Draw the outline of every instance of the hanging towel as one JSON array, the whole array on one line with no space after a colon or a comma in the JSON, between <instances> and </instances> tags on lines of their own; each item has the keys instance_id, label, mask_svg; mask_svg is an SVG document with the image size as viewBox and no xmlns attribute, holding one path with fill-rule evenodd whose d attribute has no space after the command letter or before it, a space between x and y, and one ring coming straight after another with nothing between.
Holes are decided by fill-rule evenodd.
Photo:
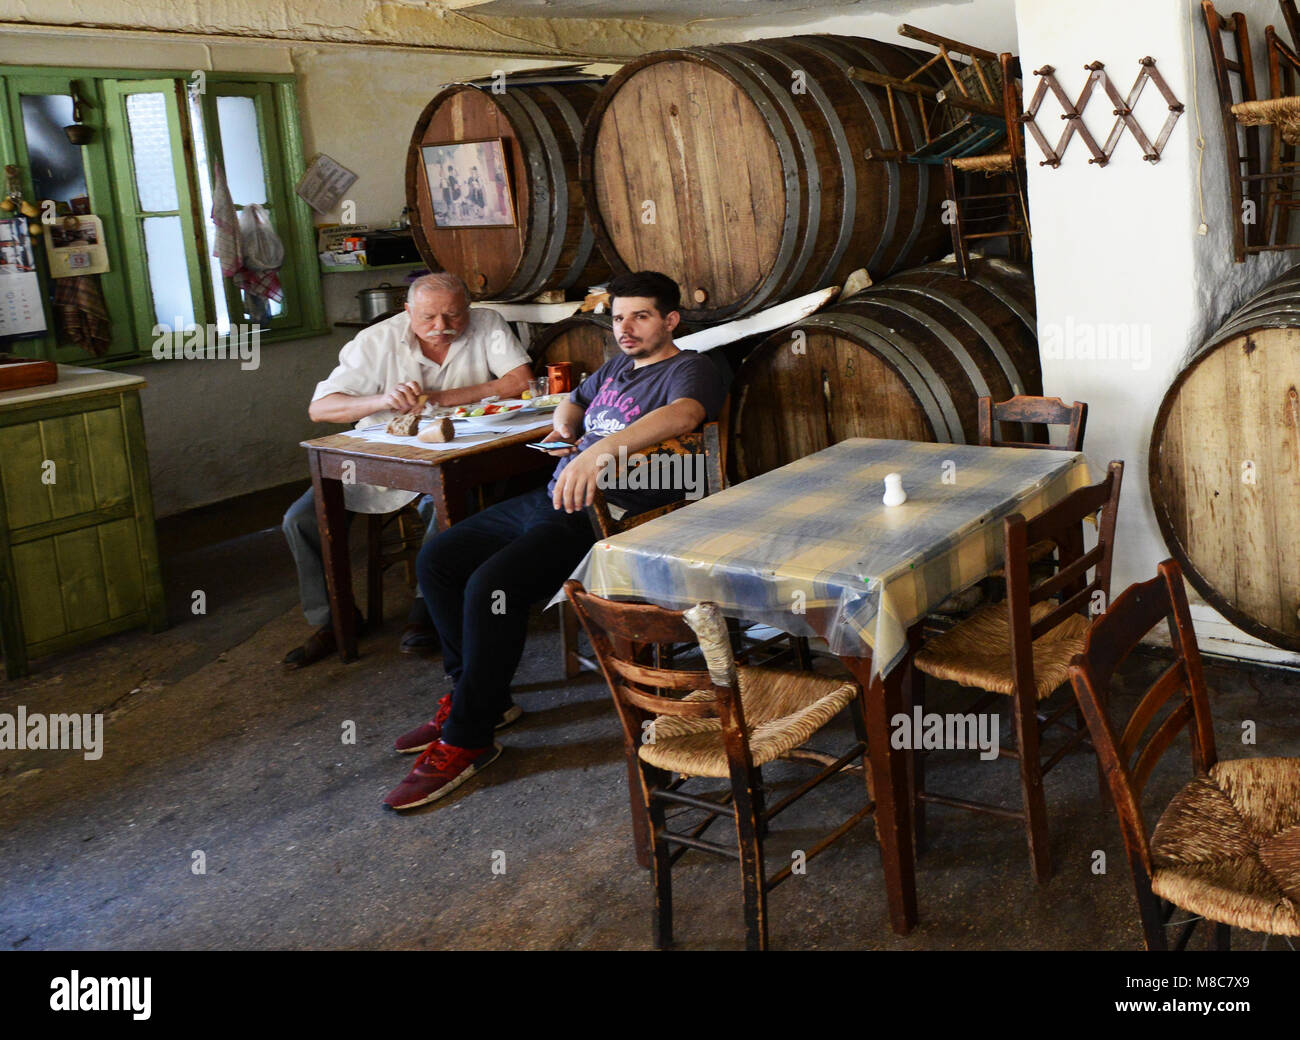
<instances>
[{"instance_id":1,"label":"hanging towel","mask_svg":"<svg viewBox=\"0 0 1300 1040\"><path fill-rule=\"evenodd\" d=\"M54 280L54 305L57 326L63 336L88 353L96 357L106 354L111 346L111 327L97 275L82 275Z\"/></svg>"},{"instance_id":2,"label":"hanging towel","mask_svg":"<svg viewBox=\"0 0 1300 1040\"><path fill-rule=\"evenodd\" d=\"M223 277L233 277L243 266L243 256L238 216L227 183L222 163L217 163L214 168L213 183L213 205L211 216L215 226L215 246L213 255L219 258Z\"/></svg>"}]
</instances>

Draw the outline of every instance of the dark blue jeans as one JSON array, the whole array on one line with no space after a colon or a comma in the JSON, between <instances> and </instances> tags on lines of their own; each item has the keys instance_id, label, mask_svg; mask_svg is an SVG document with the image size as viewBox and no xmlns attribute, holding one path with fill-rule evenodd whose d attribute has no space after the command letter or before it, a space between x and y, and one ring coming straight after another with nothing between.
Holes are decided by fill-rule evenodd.
<instances>
[{"instance_id":1,"label":"dark blue jeans","mask_svg":"<svg viewBox=\"0 0 1300 1040\"><path fill-rule=\"evenodd\" d=\"M495 723L510 704L510 685L524 649L530 606L550 598L574 570L595 540L587 514L555 511L545 488L506 500L464 520L425 542L417 559L418 583L441 639L444 667L454 682L452 710L441 739L457 747L478 748L491 745Z\"/></svg>"}]
</instances>

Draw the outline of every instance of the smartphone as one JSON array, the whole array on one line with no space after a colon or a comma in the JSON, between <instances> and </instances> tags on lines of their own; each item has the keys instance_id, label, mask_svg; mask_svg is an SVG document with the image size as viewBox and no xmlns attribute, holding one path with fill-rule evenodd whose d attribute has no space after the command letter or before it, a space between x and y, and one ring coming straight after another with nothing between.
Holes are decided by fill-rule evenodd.
<instances>
[{"instance_id":1,"label":"smartphone","mask_svg":"<svg viewBox=\"0 0 1300 1040\"><path fill-rule=\"evenodd\" d=\"M536 442L527 444L528 447L547 452L577 447L577 445L562 441L551 441L547 442Z\"/></svg>"}]
</instances>

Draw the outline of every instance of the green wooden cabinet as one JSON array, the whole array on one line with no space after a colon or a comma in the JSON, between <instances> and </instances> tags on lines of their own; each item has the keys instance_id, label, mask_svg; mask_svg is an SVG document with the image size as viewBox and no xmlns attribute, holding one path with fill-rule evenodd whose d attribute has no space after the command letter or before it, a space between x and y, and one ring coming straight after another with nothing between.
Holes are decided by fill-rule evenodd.
<instances>
[{"instance_id":1,"label":"green wooden cabinet","mask_svg":"<svg viewBox=\"0 0 1300 1040\"><path fill-rule=\"evenodd\" d=\"M57 384L0 393L0 642L9 679L26 674L28 660L115 632L147 624L154 632L167 626L139 395L146 381L135 376L61 365Z\"/></svg>"}]
</instances>

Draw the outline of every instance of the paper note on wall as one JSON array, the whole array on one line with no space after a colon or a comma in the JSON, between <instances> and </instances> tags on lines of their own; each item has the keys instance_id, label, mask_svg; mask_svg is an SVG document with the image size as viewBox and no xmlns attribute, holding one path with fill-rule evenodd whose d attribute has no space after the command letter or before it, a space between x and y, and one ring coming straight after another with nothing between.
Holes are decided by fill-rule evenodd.
<instances>
[{"instance_id":1,"label":"paper note on wall","mask_svg":"<svg viewBox=\"0 0 1300 1040\"><path fill-rule=\"evenodd\" d=\"M50 276L55 279L108 272L109 266L101 219L92 215L60 217L48 230L49 242L47 249Z\"/></svg>"},{"instance_id":2,"label":"paper note on wall","mask_svg":"<svg viewBox=\"0 0 1300 1040\"><path fill-rule=\"evenodd\" d=\"M27 227L27 219L23 217L0 219L0 337L45 331L47 327L35 267L35 260Z\"/></svg>"}]
</instances>

